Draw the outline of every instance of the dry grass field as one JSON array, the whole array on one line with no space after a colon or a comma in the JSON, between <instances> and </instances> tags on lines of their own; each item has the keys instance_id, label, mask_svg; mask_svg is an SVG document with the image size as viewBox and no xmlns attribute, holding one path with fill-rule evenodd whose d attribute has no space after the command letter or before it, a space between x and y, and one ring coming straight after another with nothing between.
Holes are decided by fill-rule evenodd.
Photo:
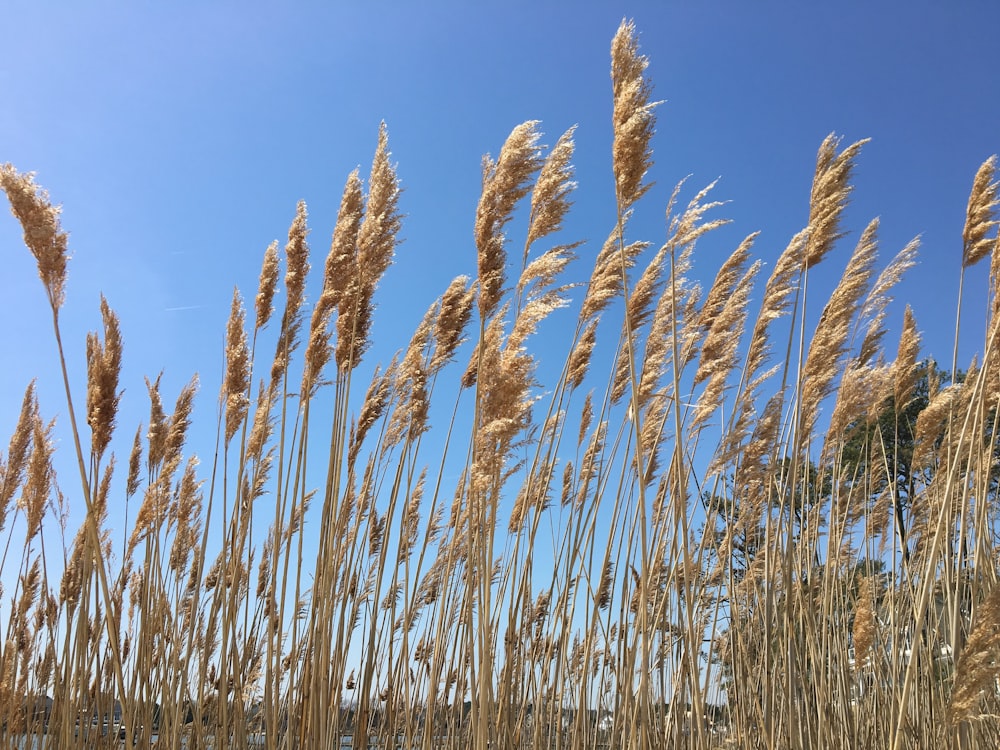
<instances>
[{"instance_id":1,"label":"dry grass field","mask_svg":"<svg viewBox=\"0 0 1000 750\"><path fill-rule=\"evenodd\" d=\"M764 268L749 234L709 280L689 278L699 240L728 222L711 189L681 183L672 194L664 237L634 236L629 223L655 172L651 143L657 111L634 27L624 22L612 42L614 224L598 252L585 253L560 231L575 193L573 130L544 149L536 121L516 126L495 158L486 157L474 225L479 275L457 278L430 306L408 342L378 342L399 355L360 379L381 277L391 264L401 226L400 187L383 126L368 173L348 175L326 258L310 256L306 207L300 203L284 246L266 249L257 289L234 295L225 338L225 377L220 388L216 453L196 460L187 447L197 381L175 394L161 393L159 379L147 380L149 418L142 425L118 425L123 345L117 313L101 299L101 330L86 334L87 382L70 382L63 342L83 336L60 319L70 253L58 210L22 165L0 167L0 183L37 264L63 372L66 403L43 405L30 384L0 463L0 520L27 532L8 536L2 560L8 620L0 647L0 745L114 746L354 748L996 748L1000 742L1000 588L997 584L997 428L1000 417L998 179L995 157L974 173L953 274L990 273L990 309L956 321L956 336L982 336L982 361L935 363L921 349L919 321L890 303L892 288L916 258L917 242L883 259L876 221L850 229L842 222L863 145L831 136L818 145L807 223ZM557 346L537 347L537 329L554 309L574 310ZM55 478L55 434L79 472ZM61 528L67 501L87 507L79 529ZM818 272L840 278L825 300L809 289ZM109 451L116 429L136 436L129 456ZM593 269L585 286L564 280L571 261ZM307 300L309 267L322 276L322 294ZM431 406L451 420L428 425ZM593 357L598 341L614 356Z\"/></svg>"}]
</instances>

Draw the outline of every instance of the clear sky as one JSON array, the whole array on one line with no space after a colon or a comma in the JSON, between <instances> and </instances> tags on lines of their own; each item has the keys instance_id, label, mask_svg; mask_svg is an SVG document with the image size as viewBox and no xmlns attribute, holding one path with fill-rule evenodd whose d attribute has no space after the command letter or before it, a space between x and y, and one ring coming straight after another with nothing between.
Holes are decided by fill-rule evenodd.
<instances>
[{"instance_id":1,"label":"clear sky","mask_svg":"<svg viewBox=\"0 0 1000 750\"><path fill-rule=\"evenodd\" d=\"M816 148L829 132L872 140L860 157L848 226L852 234L823 273L838 275L863 225L881 215L884 261L921 234L921 261L898 291L891 324L898 326L904 300L913 305L927 353L950 362L965 206L975 170L1000 147L1000 4L993 2L778 3L780 2L534 2L354 2L4 3L0 63L0 160L32 172L63 208L72 254L63 328L82 406L84 334L98 327L100 292L121 315L126 348L122 460L138 421L147 417L142 377L163 370L167 404L195 371L203 378L195 424L214 437L215 400L221 375L224 326L234 284L252 299L263 251L273 238L283 241L300 197L309 205L314 270L322 267L345 177L357 165L366 176L382 119L404 189L402 246L380 289L371 364L405 345L420 315L456 274L476 272L472 230L483 153L496 153L510 130L523 120L540 119L549 143L577 124L577 205L565 229L566 241L585 240L577 273L584 275L614 221L610 151L609 43L622 17L635 18L660 107L655 147L657 185L644 202L634 230L655 244L664 237L663 210L673 184L688 175L696 188L722 176L715 194L734 223L698 253L695 274L707 283L742 236L761 229L756 253L770 263L806 220ZM44 415L66 421L44 293L14 218L0 210L0 303L4 311L4 365L0 370L0 443L6 446L26 384L38 376ZM973 273L963 364L980 348L985 264Z\"/></svg>"}]
</instances>

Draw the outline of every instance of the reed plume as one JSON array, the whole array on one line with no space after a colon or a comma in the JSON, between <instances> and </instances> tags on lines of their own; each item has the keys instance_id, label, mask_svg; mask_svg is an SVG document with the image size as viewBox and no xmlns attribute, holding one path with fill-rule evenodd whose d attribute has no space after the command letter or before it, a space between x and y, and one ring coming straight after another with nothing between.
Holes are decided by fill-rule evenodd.
<instances>
[{"instance_id":1,"label":"reed plume","mask_svg":"<svg viewBox=\"0 0 1000 750\"><path fill-rule=\"evenodd\" d=\"M6 459L0 458L0 527L2 527L10 503L24 478L31 447L31 442L35 417L38 407L34 380L26 388L22 402L17 424L9 442Z\"/></svg>"},{"instance_id":2,"label":"reed plume","mask_svg":"<svg viewBox=\"0 0 1000 750\"><path fill-rule=\"evenodd\" d=\"M478 277L455 276L393 356L373 327L379 283L390 271L402 229L401 187L382 123L369 176L351 172L345 182L321 278L310 281L309 216L299 201L281 262L276 241L266 248L251 312L234 289L224 339L215 461L204 470L190 450L199 441L195 377L165 406L165 375L146 379L150 416L136 431L124 473L116 467L116 424L124 409L122 324L102 296L100 325L85 339L89 457L81 449L57 316L65 292L66 236L44 190L6 164L0 177L52 304L68 402L57 423L42 419L43 381L29 383L0 471L0 526L8 535L0 560L9 608L0 647L0 721L14 745L47 725L46 746L149 744L177 747L411 747L418 750L547 747L693 748L997 747L998 589L995 584L997 489L998 186L995 157L979 167L967 209L960 274L992 252L982 364L944 372L925 359L913 308L903 312L894 360L886 351L898 282L917 257L916 239L876 273L877 220L866 226L829 298L816 300L816 268L845 236L852 177L863 144L826 137L816 156L806 227L789 240L755 300L763 233L750 232L726 258L714 181L681 205L682 179L666 201L665 237L652 247L641 219L657 208L651 188L656 105L634 24L623 21L612 44L614 227L596 247L559 239L577 194L575 126L545 150L536 120L514 127L496 158L486 157L472 226ZM64 414L69 417L82 483L64 495L56 476ZM121 700L121 726L97 740L106 704ZM714 257L725 257L704 295L697 276ZM54 698L49 717L24 710L33 695ZM282 277L286 294L277 329L268 331ZM589 254L590 276L575 284L572 262ZM577 311L563 337L555 310ZM370 350L387 359L360 367ZM618 336L600 340L603 321Z\"/></svg>"},{"instance_id":3,"label":"reed plume","mask_svg":"<svg viewBox=\"0 0 1000 750\"><path fill-rule=\"evenodd\" d=\"M920 337L911 307L907 304L904 314L903 327L898 347L896 359L893 364L894 396L894 401L897 411L901 412L909 406L915 390L918 373L918 365L917 356L919 352L921 343Z\"/></svg>"},{"instance_id":4,"label":"reed plume","mask_svg":"<svg viewBox=\"0 0 1000 750\"><path fill-rule=\"evenodd\" d=\"M435 341L434 353L429 366L429 372L435 373L454 357L455 352L463 341L464 333L471 319L475 297L475 290L469 286L469 277L459 276L453 280L441 299L440 310L435 323L434 335Z\"/></svg>"},{"instance_id":5,"label":"reed plume","mask_svg":"<svg viewBox=\"0 0 1000 750\"><path fill-rule=\"evenodd\" d=\"M820 402L830 394L833 381L846 350L851 324L869 287L877 251L877 220L873 220L864 231L838 285L824 309L814 334L803 369L802 379L803 389L801 400L801 434L804 439L811 434L815 423Z\"/></svg>"},{"instance_id":6,"label":"reed plume","mask_svg":"<svg viewBox=\"0 0 1000 750\"><path fill-rule=\"evenodd\" d=\"M612 155L613 167L621 211L626 211L646 193L652 184L643 182L653 164L651 143L656 121L654 110L659 103L650 101L652 85L644 75L648 66L648 59L639 53L638 35L634 23L623 20L613 39L611 49L613 108L612 118L614 139Z\"/></svg>"},{"instance_id":7,"label":"reed plume","mask_svg":"<svg viewBox=\"0 0 1000 750\"><path fill-rule=\"evenodd\" d=\"M1000 183L997 179L997 158L995 154L985 161L979 168L975 176L968 201L965 226L962 235L962 268L968 268L977 264L991 252L996 240L987 235L998 226L997 210L1000 205Z\"/></svg>"},{"instance_id":8,"label":"reed plume","mask_svg":"<svg viewBox=\"0 0 1000 750\"><path fill-rule=\"evenodd\" d=\"M529 193L532 178L542 165L538 142L541 136L536 121L528 121L514 128L505 142L496 161L488 156L484 157L482 169L482 191L477 208L474 234L478 260L479 309L482 320L486 321L495 313L502 297L506 280L506 256L504 228L511 219L516 204ZM560 201L558 188L555 192L556 199L549 198L547 209L552 216L558 216ZM556 166L554 179L560 179L562 167Z\"/></svg>"},{"instance_id":9,"label":"reed plume","mask_svg":"<svg viewBox=\"0 0 1000 750\"><path fill-rule=\"evenodd\" d=\"M245 313L239 291L234 289L230 315L227 324L225 349L226 363L225 375L220 395L224 409L224 444L228 446L236 432L246 419L249 406L247 393L250 385L250 355L245 326Z\"/></svg>"},{"instance_id":10,"label":"reed plume","mask_svg":"<svg viewBox=\"0 0 1000 750\"><path fill-rule=\"evenodd\" d=\"M92 432L92 452L99 460L107 448L114 430L121 394L117 389L121 368L123 347L118 318L101 295L101 311L104 328L104 344L96 334L88 334L87 341L88 386L87 395L87 420Z\"/></svg>"},{"instance_id":11,"label":"reed plume","mask_svg":"<svg viewBox=\"0 0 1000 750\"><path fill-rule=\"evenodd\" d=\"M857 156L868 139L855 142L837 153L841 139L830 133L822 143L817 155L816 167L810 199L809 234L804 263L806 269L816 265L826 256L838 239L842 237L841 222L852 189L851 178Z\"/></svg>"},{"instance_id":12,"label":"reed plume","mask_svg":"<svg viewBox=\"0 0 1000 750\"><path fill-rule=\"evenodd\" d=\"M329 328L331 318L340 306L345 293L356 280L353 276L356 270L355 261L359 232L364 213L362 184L356 169L349 175L345 185L330 248L325 265L322 292L313 310L303 376L303 391L308 393L332 355L330 340L332 332Z\"/></svg>"},{"instance_id":13,"label":"reed plume","mask_svg":"<svg viewBox=\"0 0 1000 750\"><path fill-rule=\"evenodd\" d=\"M337 325L338 342L335 354L338 368L345 372L357 366L369 344L371 318L374 307L374 294L379 280L391 264L401 223L398 203L401 190L395 169L391 164L386 125L382 123L379 130L378 142L368 181L368 192L362 221L357 230L357 245L350 280L341 295ZM345 216L345 236L342 245L338 245L338 251L348 252L356 209L353 194L345 197L349 211Z\"/></svg>"},{"instance_id":14,"label":"reed plume","mask_svg":"<svg viewBox=\"0 0 1000 750\"><path fill-rule=\"evenodd\" d=\"M36 259L38 271L54 313L62 306L64 299L68 256L68 235L61 228L59 219L60 209L52 205L47 192L36 186L33 173L18 173L11 163L0 165L0 185L6 194L13 213L22 226L25 244Z\"/></svg>"},{"instance_id":15,"label":"reed plume","mask_svg":"<svg viewBox=\"0 0 1000 750\"><path fill-rule=\"evenodd\" d=\"M255 298L255 331L264 328L267 324L274 311L273 302L279 276L279 262L277 241L273 241L268 247L265 252L259 279L259 285L257 294Z\"/></svg>"},{"instance_id":16,"label":"reed plume","mask_svg":"<svg viewBox=\"0 0 1000 750\"><path fill-rule=\"evenodd\" d=\"M307 241L308 232L306 203L300 200L297 205L295 217L288 231L288 239L285 249L286 263L285 282L286 298L276 350L271 370L271 385L279 384L287 370L291 356L298 346L298 334L300 330L306 278L309 271L309 255L310 251Z\"/></svg>"}]
</instances>

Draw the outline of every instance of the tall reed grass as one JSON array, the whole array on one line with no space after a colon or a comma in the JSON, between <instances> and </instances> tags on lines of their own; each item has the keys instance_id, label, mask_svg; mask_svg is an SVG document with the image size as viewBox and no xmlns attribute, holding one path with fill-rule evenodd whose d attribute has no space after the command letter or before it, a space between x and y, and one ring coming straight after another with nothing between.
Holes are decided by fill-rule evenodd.
<instances>
[{"instance_id":1,"label":"tall reed grass","mask_svg":"<svg viewBox=\"0 0 1000 750\"><path fill-rule=\"evenodd\" d=\"M1000 742L1000 588L997 584L997 422L1000 418L998 182L995 157L975 174L956 275L990 261L991 303L982 320L962 320L964 337L979 325L983 356L960 376L926 361L913 312L905 309L898 344L887 340L891 290L915 258L916 241L880 267L877 220L848 247L843 219L862 146L830 136L819 145L807 217L764 279L751 234L733 250L705 291L689 277L699 241L726 223L711 185L697 191L679 184L670 199L665 237L637 237L630 219L650 187L656 107L633 25L623 22L612 42L614 224L594 256L561 230L574 194L572 129L546 150L537 121L515 127L495 158L486 156L474 225L478 278L457 277L430 306L397 356L364 377L378 285L392 261L401 225L400 188L383 126L369 174L347 176L317 299L305 298L311 261L306 206L298 205L283 252L268 246L251 305L236 291L226 332L216 451L201 467L187 449L197 380L172 397L147 380L149 413L126 460L110 453L123 391L121 324L103 298L100 329L86 336L87 383L70 382L60 311L66 291L67 239L56 208L30 175L5 164L0 181L38 265L62 368L69 425L51 423L30 384L0 468L0 518L26 535L7 537L2 574L16 583L0 657L0 741L11 747L46 729L45 746L117 745L117 733L100 731L120 700L123 743L176 747L357 748L689 748L996 747ZM59 527L68 501L54 484L54 435L69 435L80 476L60 483L87 517L71 541ZM566 306L577 314L559 349L544 347L549 382L541 382L536 329L553 311ZM841 273L825 301L810 293L810 277ZM588 283L575 287L565 279L570 262L593 264ZM115 525L121 507L129 507L129 529Z\"/></svg>"}]
</instances>

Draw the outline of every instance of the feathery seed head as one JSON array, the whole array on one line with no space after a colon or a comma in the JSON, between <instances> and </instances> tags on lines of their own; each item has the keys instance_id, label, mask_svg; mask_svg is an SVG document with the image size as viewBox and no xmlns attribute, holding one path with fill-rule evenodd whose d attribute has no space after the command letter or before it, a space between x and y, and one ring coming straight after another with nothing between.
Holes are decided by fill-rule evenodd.
<instances>
[{"instance_id":1,"label":"feathery seed head","mask_svg":"<svg viewBox=\"0 0 1000 750\"><path fill-rule=\"evenodd\" d=\"M871 576L864 576L861 581L857 596L857 605L853 627L853 634L856 670L860 668L873 644L876 633L876 623L874 605L874 588Z\"/></svg>"},{"instance_id":2,"label":"feathery seed head","mask_svg":"<svg viewBox=\"0 0 1000 750\"><path fill-rule=\"evenodd\" d=\"M353 278L341 296L337 326L338 337L336 353L337 367L342 370L352 369L358 365L369 344L371 321L374 308L374 294L379 281L392 262L398 240L397 235L401 227L401 215L398 209L398 202L401 190L395 168L391 165L386 126L382 123L379 130L378 143L369 178L367 200L363 217L357 231L357 254Z\"/></svg>"},{"instance_id":3,"label":"feathery seed head","mask_svg":"<svg viewBox=\"0 0 1000 750\"><path fill-rule=\"evenodd\" d=\"M274 311L273 300L276 291L279 273L278 243L274 240L268 247L265 252L260 275L258 291L255 300L255 330L260 330L264 328Z\"/></svg>"},{"instance_id":4,"label":"feathery seed head","mask_svg":"<svg viewBox=\"0 0 1000 750\"><path fill-rule=\"evenodd\" d=\"M22 401L22 405L17 424L8 446L6 467L0 460L0 527L6 515L8 504L24 477L30 450L33 426L38 409L34 380L27 387Z\"/></svg>"},{"instance_id":5,"label":"feathery seed head","mask_svg":"<svg viewBox=\"0 0 1000 750\"><path fill-rule=\"evenodd\" d=\"M913 396L918 378L919 370L917 359L921 342L920 337L911 308L907 304L904 314L903 328L900 338L896 359L892 366L892 371L894 383L894 400L897 413L901 413L909 404Z\"/></svg>"},{"instance_id":6,"label":"feathery seed head","mask_svg":"<svg viewBox=\"0 0 1000 750\"><path fill-rule=\"evenodd\" d=\"M436 320L434 329L435 347L429 370L433 374L453 358L455 351L463 340L463 334L470 321L475 297L475 289L470 286L468 276L459 276L453 280L441 299L440 310Z\"/></svg>"},{"instance_id":7,"label":"feathery seed head","mask_svg":"<svg viewBox=\"0 0 1000 750\"><path fill-rule=\"evenodd\" d=\"M87 364L88 378L87 401L87 419L92 431L92 452L98 459L102 456L112 437L121 395L117 390L122 361L122 342L118 319L101 295L101 309L104 328L104 341L103 346L97 334L93 333L87 335Z\"/></svg>"},{"instance_id":8,"label":"feathery seed head","mask_svg":"<svg viewBox=\"0 0 1000 750\"><path fill-rule=\"evenodd\" d=\"M528 193L530 180L542 165L538 142L540 135L536 121L529 121L515 127L505 142L496 161L487 156L483 159L483 187L477 210L474 232L478 261L479 305L481 317L485 320L491 317L498 307L504 290L506 258L504 228L511 218L516 204Z\"/></svg>"},{"instance_id":9,"label":"feathery seed head","mask_svg":"<svg viewBox=\"0 0 1000 750\"><path fill-rule=\"evenodd\" d=\"M698 326L707 330L725 305L732 291L745 268L750 256L750 249L760 232L755 232L745 238L719 269L704 301L698 319Z\"/></svg>"},{"instance_id":10,"label":"feathery seed head","mask_svg":"<svg viewBox=\"0 0 1000 750\"><path fill-rule=\"evenodd\" d=\"M323 287L320 297L313 310L309 339L306 350L302 392L307 392L312 388L332 355L329 324L334 311L343 305L344 296L353 290L356 296L360 273L358 266L358 236L364 212L364 201L361 181L356 168L348 177L342 196L329 253L326 260Z\"/></svg>"},{"instance_id":11,"label":"feathery seed head","mask_svg":"<svg viewBox=\"0 0 1000 750\"><path fill-rule=\"evenodd\" d=\"M179 466L182 450L190 420L194 397L198 386L198 376L193 376L190 382L183 387L176 401L174 412L170 419L164 446L164 466L173 471Z\"/></svg>"},{"instance_id":12,"label":"feathery seed head","mask_svg":"<svg viewBox=\"0 0 1000 750\"><path fill-rule=\"evenodd\" d=\"M163 462L167 433L167 418L163 408L162 401L159 389L162 376L162 371L152 383L146 377L146 384L150 399L150 416L147 437L148 446L147 459L147 469L151 472Z\"/></svg>"},{"instance_id":13,"label":"feathery seed head","mask_svg":"<svg viewBox=\"0 0 1000 750\"><path fill-rule=\"evenodd\" d=\"M878 220L873 220L864 231L841 279L824 309L810 345L802 374L801 433L802 439L808 439L817 417L819 404L830 392L842 358L845 352L851 323L860 307L861 301L868 289L876 257Z\"/></svg>"},{"instance_id":14,"label":"feathery seed head","mask_svg":"<svg viewBox=\"0 0 1000 750\"><path fill-rule=\"evenodd\" d=\"M578 339L570 355L567 365L566 383L571 390L580 387L586 376L594 347L596 343L596 336L597 320L595 319L589 322Z\"/></svg>"},{"instance_id":15,"label":"feathery seed head","mask_svg":"<svg viewBox=\"0 0 1000 750\"><path fill-rule=\"evenodd\" d=\"M812 267L821 261L842 235L840 228L843 213L853 189L850 180L857 155L869 139L856 142L837 153L841 139L831 133L824 140L818 152L815 173L811 193L809 223L810 232L804 262L806 268Z\"/></svg>"},{"instance_id":16,"label":"feathery seed head","mask_svg":"<svg viewBox=\"0 0 1000 750\"><path fill-rule=\"evenodd\" d=\"M859 358L861 362L866 363L879 351L884 333L884 321L888 304L892 301L891 290L902 278L906 271L915 265L920 240L916 237L900 251L879 275L867 296L859 314L859 322L867 321L867 329L860 348Z\"/></svg>"},{"instance_id":17,"label":"feathery seed head","mask_svg":"<svg viewBox=\"0 0 1000 750\"><path fill-rule=\"evenodd\" d=\"M369 431L381 417L388 403L396 375L397 362L395 357L383 373L378 367L374 373L359 414L355 431L351 438L348 456L351 466L355 462L361 445Z\"/></svg>"},{"instance_id":18,"label":"feathery seed head","mask_svg":"<svg viewBox=\"0 0 1000 750\"><path fill-rule=\"evenodd\" d=\"M261 458L264 448L271 436L273 429L272 407L275 397L275 386L266 387L262 381L259 387L253 423L247 445L247 458Z\"/></svg>"},{"instance_id":19,"label":"feathery seed head","mask_svg":"<svg viewBox=\"0 0 1000 750\"><path fill-rule=\"evenodd\" d=\"M309 232L307 225L308 214L305 202L301 200L297 203L296 214L288 232L288 241L285 248L287 263L285 278L285 284L287 295L286 319L291 315L296 315L303 301L305 283L310 268L308 260L309 250L307 239Z\"/></svg>"},{"instance_id":20,"label":"feathery seed head","mask_svg":"<svg viewBox=\"0 0 1000 750\"><path fill-rule=\"evenodd\" d=\"M1000 223L997 210L1000 205L1000 183L997 179L997 156L993 155L980 166L975 177L968 201L966 221L963 232L963 247L962 264L964 269L976 264L989 254L997 239L988 237L989 232L995 229Z\"/></svg>"},{"instance_id":21,"label":"feathery seed head","mask_svg":"<svg viewBox=\"0 0 1000 750\"><path fill-rule=\"evenodd\" d=\"M633 22L623 20L613 40L611 49L613 101L613 164L619 208L623 212L630 207L651 187L650 183L642 184L652 164L651 139L655 129L655 108L659 102L649 102L653 86L643 77L649 61L639 53L638 36Z\"/></svg>"},{"instance_id":22,"label":"feathery seed head","mask_svg":"<svg viewBox=\"0 0 1000 750\"><path fill-rule=\"evenodd\" d=\"M234 289L231 311L227 324L225 355L226 361L226 372L221 395L225 413L225 425L224 442L227 446L246 417L249 405L247 393L250 383L250 356L245 325L245 313L238 289Z\"/></svg>"},{"instance_id":23,"label":"feathery seed head","mask_svg":"<svg viewBox=\"0 0 1000 750\"><path fill-rule=\"evenodd\" d=\"M720 405L729 374L737 366L737 347L742 337L748 311L747 307L750 291L761 266L761 262L757 260L731 288L724 304L717 314L712 316L708 331L702 345L700 361L695 374L694 384L709 381L697 404L692 421L692 426L702 423Z\"/></svg>"},{"instance_id":24,"label":"feathery seed head","mask_svg":"<svg viewBox=\"0 0 1000 750\"><path fill-rule=\"evenodd\" d=\"M997 625L1000 620L1000 586L994 585L988 597L977 607L968 639L958 658L955 670L955 680L948 708L948 718L952 724L956 724L974 715L984 690L994 681L1000 671L1000 629Z\"/></svg>"},{"instance_id":25,"label":"feathery seed head","mask_svg":"<svg viewBox=\"0 0 1000 750\"><path fill-rule=\"evenodd\" d=\"M12 212L22 226L24 241L36 260L39 274L54 312L62 306L67 273L68 247L68 235L62 231L59 219L60 209L51 204L47 192L36 186L33 173L18 173L12 165L8 163L0 166L0 186L6 194L10 203Z\"/></svg>"},{"instance_id":26,"label":"feathery seed head","mask_svg":"<svg viewBox=\"0 0 1000 750\"><path fill-rule=\"evenodd\" d=\"M366 209L357 234L359 269L365 287L372 290L392 262L402 217L398 210L398 203L401 191L396 171L390 161L391 153L388 148L387 128L384 122L379 127L378 142L369 177ZM361 209L356 204L356 196L352 193L350 197L351 218Z\"/></svg>"},{"instance_id":27,"label":"feathery seed head","mask_svg":"<svg viewBox=\"0 0 1000 750\"><path fill-rule=\"evenodd\" d=\"M580 313L580 319L588 321L599 316L624 289L622 274L633 268L639 255L649 246L649 242L634 242L625 246L623 255L619 245L620 234L617 227L608 237L597 257ZM627 221L627 215L622 223Z\"/></svg>"},{"instance_id":28,"label":"feathery seed head","mask_svg":"<svg viewBox=\"0 0 1000 750\"><path fill-rule=\"evenodd\" d=\"M298 346L298 334L301 327L305 284L310 267L308 261L309 253L306 203L300 200L297 205L296 215L289 229L285 251L286 259L285 285L286 291L286 301L274 359L272 363L271 376L272 383L278 383L287 371L291 355Z\"/></svg>"},{"instance_id":29,"label":"feathery seed head","mask_svg":"<svg viewBox=\"0 0 1000 750\"><path fill-rule=\"evenodd\" d=\"M45 509L49 502L55 478L55 471L52 465L52 450L51 433L55 422L45 424L38 413L36 408L32 421L32 449L29 457L23 494L21 500L27 523L26 543L33 539L41 529L41 524Z\"/></svg>"},{"instance_id":30,"label":"feathery seed head","mask_svg":"<svg viewBox=\"0 0 1000 750\"><path fill-rule=\"evenodd\" d=\"M572 179L573 171L571 162L575 146L573 140L575 126L568 130L561 136L544 161L532 191L529 227L525 249L539 239L559 231L565 216L571 205L569 196L577 185Z\"/></svg>"},{"instance_id":31,"label":"feathery seed head","mask_svg":"<svg viewBox=\"0 0 1000 750\"><path fill-rule=\"evenodd\" d=\"M141 433L142 427L140 423L137 429L134 439L129 459L126 492L127 497L134 495L138 488L139 484L139 474L141 463Z\"/></svg>"}]
</instances>

